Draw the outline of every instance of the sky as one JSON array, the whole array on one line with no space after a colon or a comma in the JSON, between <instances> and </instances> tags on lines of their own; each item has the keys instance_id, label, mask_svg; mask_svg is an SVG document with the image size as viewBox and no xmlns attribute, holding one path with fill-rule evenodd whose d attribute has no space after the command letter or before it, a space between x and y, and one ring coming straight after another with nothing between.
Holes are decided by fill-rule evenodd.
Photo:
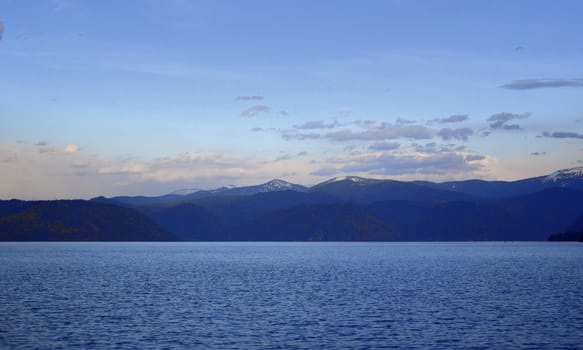
<instances>
[{"instance_id":1,"label":"sky","mask_svg":"<svg viewBox=\"0 0 583 350\"><path fill-rule=\"evenodd\" d=\"M337 176L352 175L381 179L442 181L470 179L513 180L549 174L555 170L583 166L583 2L576 0L474 0L293 1L153 0L98 1L86 0L0 0L0 199L47 199L126 195L160 195L184 188L206 189L228 185L255 185L277 178L309 186Z\"/></svg>"}]
</instances>

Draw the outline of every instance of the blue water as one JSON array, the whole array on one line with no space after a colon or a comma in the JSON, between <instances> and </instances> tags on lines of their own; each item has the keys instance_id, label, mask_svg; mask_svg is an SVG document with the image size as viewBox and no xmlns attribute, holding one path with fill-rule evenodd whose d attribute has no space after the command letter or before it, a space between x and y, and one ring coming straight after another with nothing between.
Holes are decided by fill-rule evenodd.
<instances>
[{"instance_id":1,"label":"blue water","mask_svg":"<svg viewBox=\"0 0 583 350\"><path fill-rule=\"evenodd\" d=\"M0 349L300 349L437 348L452 349L483 348L583 348L583 244L570 243L191 243L4 243L0 245Z\"/></svg>"}]
</instances>

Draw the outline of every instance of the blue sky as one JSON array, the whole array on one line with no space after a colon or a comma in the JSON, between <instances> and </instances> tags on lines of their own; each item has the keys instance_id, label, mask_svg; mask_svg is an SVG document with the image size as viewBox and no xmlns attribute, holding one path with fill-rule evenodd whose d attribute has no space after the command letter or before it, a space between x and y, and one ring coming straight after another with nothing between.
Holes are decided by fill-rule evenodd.
<instances>
[{"instance_id":1,"label":"blue sky","mask_svg":"<svg viewBox=\"0 0 583 350\"><path fill-rule=\"evenodd\" d=\"M0 178L0 199L87 198L99 195L159 195L176 189L258 184L276 177L302 184L314 184L335 176L348 175L405 180L499 179L510 180L546 174L558 169L583 166L583 23L581 1L218 1L161 0L121 1L46 0L0 0Z\"/></svg>"}]
</instances>

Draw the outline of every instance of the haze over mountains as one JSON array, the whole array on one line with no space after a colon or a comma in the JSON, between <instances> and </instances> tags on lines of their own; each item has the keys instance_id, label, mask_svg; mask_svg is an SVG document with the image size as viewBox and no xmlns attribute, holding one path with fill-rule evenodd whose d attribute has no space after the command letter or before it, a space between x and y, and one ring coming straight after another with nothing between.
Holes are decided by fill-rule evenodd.
<instances>
[{"instance_id":1,"label":"haze over mountains","mask_svg":"<svg viewBox=\"0 0 583 350\"><path fill-rule=\"evenodd\" d=\"M583 167L557 171L549 175L509 182L474 180L437 183L422 181L408 182L372 179L350 176L335 178L308 188L276 179L261 185L241 187L226 187L210 190L180 190L158 197L100 197L87 201L0 201L0 240L166 240L211 241L241 240L256 241L415 241L488 240L546 240L552 234L570 232L568 236L552 236L567 239L578 239L578 232L583 229Z\"/></svg>"}]
</instances>

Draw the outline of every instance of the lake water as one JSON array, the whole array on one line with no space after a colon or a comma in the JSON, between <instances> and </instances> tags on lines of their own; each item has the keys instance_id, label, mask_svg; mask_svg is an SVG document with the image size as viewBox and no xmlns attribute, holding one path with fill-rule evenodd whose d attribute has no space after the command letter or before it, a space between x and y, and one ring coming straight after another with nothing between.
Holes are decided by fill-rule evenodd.
<instances>
[{"instance_id":1,"label":"lake water","mask_svg":"<svg viewBox=\"0 0 583 350\"><path fill-rule=\"evenodd\" d=\"M583 348L583 244L575 243L2 243L0 247L0 349L257 349L480 348L543 348L562 349Z\"/></svg>"}]
</instances>

